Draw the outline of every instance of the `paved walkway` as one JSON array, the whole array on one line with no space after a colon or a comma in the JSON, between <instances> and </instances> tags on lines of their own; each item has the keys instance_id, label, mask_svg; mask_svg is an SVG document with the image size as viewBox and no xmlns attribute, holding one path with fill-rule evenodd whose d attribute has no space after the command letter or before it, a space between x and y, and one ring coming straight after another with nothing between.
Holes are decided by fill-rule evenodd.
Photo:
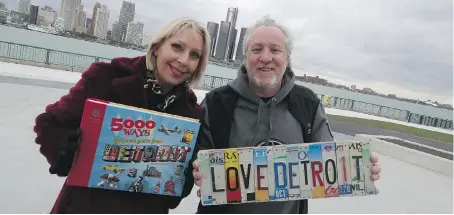
<instances>
[{"instance_id":1,"label":"paved walkway","mask_svg":"<svg viewBox=\"0 0 454 215\"><path fill-rule=\"evenodd\" d=\"M4 83L0 83L0 139L2 143L1 169L6 181L0 184L0 213L48 213L52 206L64 180L48 173L48 165L43 156L39 154L38 147L34 142L35 135L32 130L35 116L42 112L45 106L61 97L68 90L41 86L34 86ZM380 156L380 162L383 169L382 178L377 184L380 190L380 195L364 197L310 200L309 213L453 213L453 185L452 178L385 156ZM192 194L181 203L181 205L171 213L193 213L196 209L198 200L193 189ZM335 136L340 139L351 138L336 132Z\"/></svg>"}]
</instances>

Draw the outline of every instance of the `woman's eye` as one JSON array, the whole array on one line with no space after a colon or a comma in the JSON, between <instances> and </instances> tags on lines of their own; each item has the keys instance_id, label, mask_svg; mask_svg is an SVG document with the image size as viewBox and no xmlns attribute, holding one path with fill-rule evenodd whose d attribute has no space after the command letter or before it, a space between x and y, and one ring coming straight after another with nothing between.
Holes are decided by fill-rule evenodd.
<instances>
[{"instance_id":1,"label":"woman's eye","mask_svg":"<svg viewBox=\"0 0 454 215\"><path fill-rule=\"evenodd\" d=\"M179 44L172 44L172 48L178 51L181 51L182 50L182 46Z\"/></svg>"},{"instance_id":2,"label":"woman's eye","mask_svg":"<svg viewBox=\"0 0 454 215\"><path fill-rule=\"evenodd\" d=\"M191 52L191 57L195 59L199 59L200 58L200 54L199 53L193 52L192 54Z\"/></svg>"}]
</instances>

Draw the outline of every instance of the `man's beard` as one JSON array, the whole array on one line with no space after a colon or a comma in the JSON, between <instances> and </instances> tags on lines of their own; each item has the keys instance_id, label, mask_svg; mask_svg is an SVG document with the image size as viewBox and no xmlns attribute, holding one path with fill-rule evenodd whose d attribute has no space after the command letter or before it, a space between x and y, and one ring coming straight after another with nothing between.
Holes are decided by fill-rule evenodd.
<instances>
[{"instance_id":1,"label":"man's beard","mask_svg":"<svg viewBox=\"0 0 454 215\"><path fill-rule=\"evenodd\" d=\"M253 85L254 85L259 88L264 89L271 89L275 88L278 82L278 77L277 79L276 75L271 78L268 78L268 80L260 80L253 75L252 74L252 79Z\"/></svg>"}]
</instances>

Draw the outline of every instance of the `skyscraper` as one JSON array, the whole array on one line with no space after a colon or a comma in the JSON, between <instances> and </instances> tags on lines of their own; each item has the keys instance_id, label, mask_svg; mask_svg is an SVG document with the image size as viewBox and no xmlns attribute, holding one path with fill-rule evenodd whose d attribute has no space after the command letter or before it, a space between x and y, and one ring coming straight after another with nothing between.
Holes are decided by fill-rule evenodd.
<instances>
[{"instance_id":1,"label":"skyscraper","mask_svg":"<svg viewBox=\"0 0 454 215\"><path fill-rule=\"evenodd\" d=\"M93 9L92 19L91 21L91 25L89 27L89 33L90 35L94 35L94 29L96 24L97 14L98 9L102 8L100 3L96 3Z\"/></svg>"},{"instance_id":2,"label":"skyscraper","mask_svg":"<svg viewBox=\"0 0 454 215\"><path fill-rule=\"evenodd\" d=\"M111 40L116 41L121 41L121 26L118 21L116 22L114 22L112 26L111 39Z\"/></svg>"},{"instance_id":3,"label":"skyscraper","mask_svg":"<svg viewBox=\"0 0 454 215\"><path fill-rule=\"evenodd\" d=\"M215 47L216 45L218 32L219 28L219 24L214 22L208 22L207 26L207 30L209 34L211 39L210 50L209 56L212 57L215 55Z\"/></svg>"},{"instance_id":4,"label":"skyscraper","mask_svg":"<svg viewBox=\"0 0 454 215\"><path fill-rule=\"evenodd\" d=\"M121 39L122 41L126 41L126 35L127 31L128 23L134 21L135 13L135 4L131 2L123 1L120 13L119 23L121 26Z\"/></svg>"},{"instance_id":5,"label":"skyscraper","mask_svg":"<svg viewBox=\"0 0 454 215\"><path fill-rule=\"evenodd\" d=\"M29 15L30 13L31 0L20 0L19 3L18 12L21 13Z\"/></svg>"},{"instance_id":6,"label":"skyscraper","mask_svg":"<svg viewBox=\"0 0 454 215\"><path fill-rule=\"evenodd\" d=\"M226 47L224 58L225 60L232 59L235 46L236 34L235 30L238 13L239 12L237 7L230 7L232 8L228 8L227 17L226 16L226 21L230 23L227 40L227 49Z\"/></svg>"},{"instance_id":7,"label":"skyscraper","mask_svg":"<svg viewBox=\"0 0 454 215\"><path fill-rule=\"evenodd\" d=\"M216 47L215 58L222 60L224 60L226 57L228 53L226 50L227 50L228 43L228 39L229 31L231 23L226 21L222 21L220 26L218 38Z\"/></svg>"},{"instance_id":8,"label":"skyscraper","mask_svg":"<svg viewBox=\"0 0 454 215\"><path fill-rule=\"evenodd\" d=\"M134 21L128 23L127 31L125 41L126 42L140 46L142 43L143 32L144 24L136 21Z\"/></svg>"},{"instance_id":9,"label":"skyscraper","mask_svg":"<svg viewBox=\"0 0 454 215\"><path fill-rule=\"evenodd\" d=\"M97 11L96 20L94 31L94 36L95 36L101 39L106 39L107 35L108 27L108 22L110 13L105 5L101 5L101 9L100 7Z\"/></svg>"},{"instance_id":10,"label":"skyscraper","mask_svg":"<svg viewBox=\"0 0 454 215\"><path fill-rule=\"evenodd\" d=\"M30 6L29 23L32 24L36 25L37 23L38 18L39 6L32 5Z\"/></svg>"},{"instance_id":11,"label":"skyscraper","mask_svg":"<svg viewBox=\"0 0 454 215\"><path fill-rule=\"evenodd\" d=\"M65 30L69 31L73 31L76 27L78 23L79 19L78 20L81 4L81 0L62 0L61 6L60 15L64 20L64 26Z\"/></svg>"},{"instance_id":12,"label":"skyscraper","mask_svg":"<svg viewBox=\"0 0 454 215\"><path fill-rule=\"evenodd\" d=\"M247 31L247 28L241 28L240 36L239 37L239 41L237 47L235 61L239 63L241 63L244 59L243 50L243 43L246 31Z\"/></svg>"}]
</instances>

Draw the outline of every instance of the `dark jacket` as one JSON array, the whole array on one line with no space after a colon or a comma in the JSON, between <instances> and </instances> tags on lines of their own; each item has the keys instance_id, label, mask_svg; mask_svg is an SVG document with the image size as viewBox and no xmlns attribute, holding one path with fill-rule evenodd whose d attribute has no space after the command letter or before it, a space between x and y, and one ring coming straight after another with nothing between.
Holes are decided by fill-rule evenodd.
<instances>
[{"instance_id":1,"label":"dark jacket","mask_svg":"<svg viewBox=\"0 0 454 215\"><path fill-rule=\"evenodd\" d=\"M249 87L247 74L245 68L241 66L237 78L224 87L213 90L206 94L206 99L201 103L204 115L202 119L197 144L198 149L229 148L252 147L267 145L281 145L311 142L331 141L333 138L323 106L313 91L305 87L296 85L293 71L288 69L283 78L284 83L279 91L270 99L260 99ZM307 199L300 201L286 201L203 206L199 203L197 213L226 213L230 214L243 213L266 214L282 213L286 214L307 213L308 209ZM298 116L297 112L302 113L302 116L308 116L306 120Z\"/></svg>"},{"instance_id":2,"label":"dark jacket","mask_svg":"<svg viewBox=\"0 0 454 215\"><path fill-rule=\"evenodd\" d=\"M47 106L44 113L37 116L34 130L37 135L35 142L40 145L40 151L46 158L51 165L61 145L65 143L65 139L69 132L79 127L86 97L96 98L147 109L149 105L147 89L144 89L146 68L145 63L145 56L133 58L116 58L109 63L101 62L93 63L86 71L82 73L82 77L71 90L58 101ZM188 168L185 186L182 197L177 197L147 194L114 191L98 189L68 186L64 184L51 212L52 213L168 213L169 209L176 208L182 199L190 194L193 185L192 170ZM199 119L200 107L197 103L197 98L191 89L186 88L177 101L170 105L166 112L172 114Z\"/></svg>"}]
</instances>

